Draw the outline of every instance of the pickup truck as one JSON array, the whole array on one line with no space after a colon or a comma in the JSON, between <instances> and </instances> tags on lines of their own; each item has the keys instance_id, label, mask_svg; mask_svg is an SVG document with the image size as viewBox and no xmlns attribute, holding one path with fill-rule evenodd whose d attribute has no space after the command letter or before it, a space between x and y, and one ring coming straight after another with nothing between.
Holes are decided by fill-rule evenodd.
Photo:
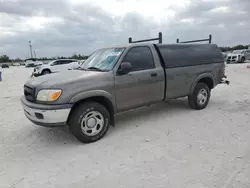
<instances>
[{"instance_id":1,"label":"pickup truck","mask_svg":"<svg viewBox=\"0 0 250 188\"><path fill-rule=\"evenodd\" d=\"M102 138L108 130L110 125L114 126L115 122L114 115L121 112L169 100L187 96L190 107L196 110L202 110L208 105L210 97L211 90L221 83L229 83L225 78L225 65L222 53L216 44L167 44L133 43L128 45L100 49L94 52L78 69L59 73L46 75L28 80L24 86L24 95L21 99L25 114L29 120L35 124L43 126L52 127L68 125L73 135L79 140L84 143L90 143L98 140Z\"/></svg>"}]
</instances>

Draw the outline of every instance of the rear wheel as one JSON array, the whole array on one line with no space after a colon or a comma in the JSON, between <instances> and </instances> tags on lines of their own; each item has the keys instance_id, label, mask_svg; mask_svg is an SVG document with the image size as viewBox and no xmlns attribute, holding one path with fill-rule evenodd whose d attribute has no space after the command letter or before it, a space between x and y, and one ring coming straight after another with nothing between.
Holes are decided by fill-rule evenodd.
<instances>
[{"instance_id":1,"label":"rear wheel","mask_svg":"<svg viewBox=\"0 0 250 188\"><path fill-rule=\"evenodd\" d=\"M69 118L69 126L72 133L78 140L84 143L89 143L94 142L100 139L105 135L108 130L110 122L110 115L107 109L102 105L96 102L87 102L77 106L72 112Z\"/></svg>"},{"instance_id":2,"label":"rear wheel","mask_svg":"<svg viewBox=\"0 0 250 188\"><path fill-rule=\"evenodd\" d=\"M188 96L189 106L193 109L200 110L206 108L207 104L208 105L210 98L210 90L207 84L201 82L197 84L192 94Z\"/></svg>"}]
</instances>

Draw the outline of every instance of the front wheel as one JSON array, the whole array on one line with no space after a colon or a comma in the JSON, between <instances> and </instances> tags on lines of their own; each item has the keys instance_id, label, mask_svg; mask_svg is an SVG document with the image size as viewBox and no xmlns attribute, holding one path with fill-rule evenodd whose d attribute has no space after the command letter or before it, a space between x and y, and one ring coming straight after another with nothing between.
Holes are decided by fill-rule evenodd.
<instances>
[{"instance_id":1,"label":"front wheel","mask_svg":"<svg viewBox=\"0 0 250 188\"><path fill-rule=\"evenodd\" d=\"M189 106L193 109L200 110L206 108L207 104L208 105L210 98L210 90L206 83L198 83L195 88L192 94L188 96L188 98Z\"/></svg>"},{"instance_id":2,"label":"front wheel","mask_svg":"<svg viewBox=\"0 0 250 188\"><path fill-rule=\"evenodd\" d=\"M102 105L96 102L87 102L77 106L71 113L70 117L69 118L69 126L72 133L78 140L84 143L89 143L94 142L100 139L105 135L109 128L110 120L110 115L107 109Z\"/></svg>"},{"instance_id":3,"label":"front wheel","mask_svg":"<svg viewBox=\"0 0 250 188\"><path fill-rule=\"evenodd\" d=\"M51 71L49 70L44 70L43 72L42 70L42 75L46 75L51 73Z\"/></svg>"},{"instance_id":4,"label":"front wheel","mask_svg":"<svg viewBox=\"0 0 250 188\"><path fill-rule=\"evenodd\" d=\"M244 63L245 61L245 57L242 57L241 59L241 63Z\"/></svg>"}]
</instances>

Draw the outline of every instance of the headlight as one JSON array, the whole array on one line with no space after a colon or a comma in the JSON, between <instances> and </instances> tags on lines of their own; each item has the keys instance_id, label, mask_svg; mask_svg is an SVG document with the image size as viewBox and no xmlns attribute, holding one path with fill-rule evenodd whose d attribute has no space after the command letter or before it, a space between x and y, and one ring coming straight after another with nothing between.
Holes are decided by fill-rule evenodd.
<instances>
[{"instance_id":1,"label":"headlight","mask_svg":"<svg viewBox=\"0 0 250 188\"><path fill-rule=\"evenodd\" d=\"M52 90L40 90L37 95L37 100L40 101L55 101L61 96L62 90L54 89L50 89Z\"/></svg>"}]
</instances>

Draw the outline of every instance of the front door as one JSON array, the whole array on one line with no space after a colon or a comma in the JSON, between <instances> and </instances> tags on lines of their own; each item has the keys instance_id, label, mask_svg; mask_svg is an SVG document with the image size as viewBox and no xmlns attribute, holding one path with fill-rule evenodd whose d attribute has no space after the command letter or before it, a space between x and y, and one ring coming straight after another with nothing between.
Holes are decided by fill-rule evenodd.
<instances>
[{"instance_id":1,"label":"front door","mask_svg":"<svg viewBox=\"0 0 250 188\"><path fill-rule=\"evenodd\" d=\"M250 60L250 50L246 50L245 54L245 58L246 60Z\"/></svg>"},{"instance_id":2,"label":"front door","mask_svg":"<svg viewBox=\"0 0 250 188\"><path fill-rule=\"evenodd\" d=\"M52 72L61 72L61 71L65 70L65 61L63 60L58 60L56 61L55 61L51 67Z\"/></svg>"},{"instance_id":3,"label":"front door","mask_svg":"<svg viewBox=\"0 0 250 188\"><path fill-rule=\"evenodd\" d=\"M132 67L132 71L125 75L116 75L115 80L116 102L118 111L122 111L137 107L143 106L149 104L162 100L164 96L164 75L162 74L163 70L161 67L157 68L155 66L154 60L150 48L146 46L141 46L137 47L134 47L129 50L125 56L122 62L127 62L131 63Z\"/></svg>"},{"instance_id":4,"label":"front door","mask_svg":"<svg viewBox=\"0 0 250 188\"><path fill-rule=\"evenodd\" d=\"M76 63L72 60L66 60L65 59L64 64L63 70L68 70L73 69L74 63Z\"/></svg>"}]
</instances>

